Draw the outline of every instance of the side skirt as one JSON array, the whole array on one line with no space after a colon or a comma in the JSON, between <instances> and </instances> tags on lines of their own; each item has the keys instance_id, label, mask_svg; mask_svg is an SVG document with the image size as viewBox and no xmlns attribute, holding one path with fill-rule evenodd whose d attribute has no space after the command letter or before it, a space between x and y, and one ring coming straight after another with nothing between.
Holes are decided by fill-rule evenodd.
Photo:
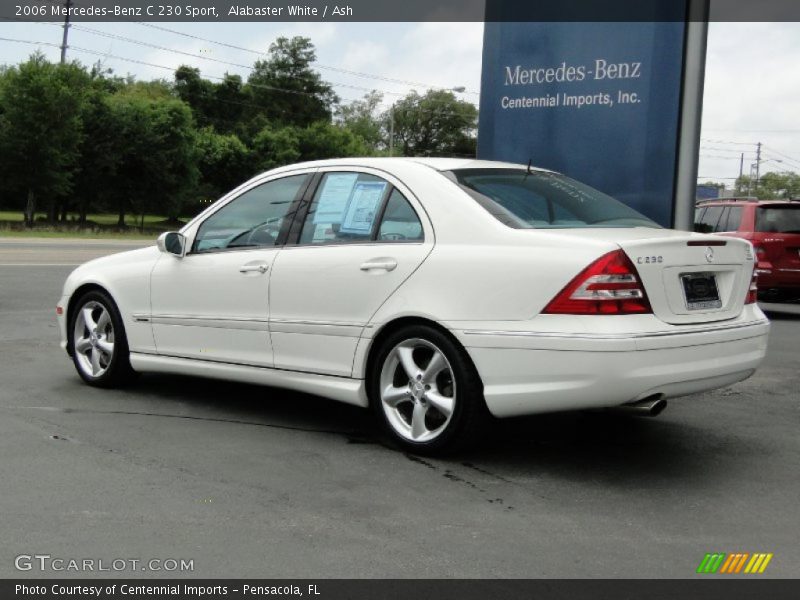
<instances>
[{"instance_id":1,"label":"side skirt","mask_svg":"<svg viewBox=\"0 0 800 600\"><path fill-rule=\"evenodd\" d=\"M175 373L192 376L229 380L284 388L311 394L362 407L368 407L365 380L252 366L130 352L130 363L134 370L141 372Z\"/></svg>"}]
</instances>

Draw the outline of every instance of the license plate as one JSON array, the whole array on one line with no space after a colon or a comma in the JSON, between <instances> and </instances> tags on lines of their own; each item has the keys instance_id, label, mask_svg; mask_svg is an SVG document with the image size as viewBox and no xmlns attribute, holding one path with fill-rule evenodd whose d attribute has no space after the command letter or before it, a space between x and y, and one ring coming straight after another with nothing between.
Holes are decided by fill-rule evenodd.
<instances>
[{"instance_id":1,"label":"license plate","mask_svg":"<svg viewBox=\"0 0 800 600\"><path fill-rule=\"evenodd\" d=\"M716 282L715 275L707 273L691 273L680 275L688 310L717 309L722 307Z\"/></svg>"}]
</instances>

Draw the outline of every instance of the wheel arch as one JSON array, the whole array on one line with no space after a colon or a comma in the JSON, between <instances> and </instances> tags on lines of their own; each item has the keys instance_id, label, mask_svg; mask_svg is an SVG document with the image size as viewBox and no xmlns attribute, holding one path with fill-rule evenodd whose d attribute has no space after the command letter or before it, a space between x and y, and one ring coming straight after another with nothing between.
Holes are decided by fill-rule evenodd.
<instances>
[{"instance_id":1,"label":"wheel arch","mask_svg":"<svg viewBox=\"0 0 800 600\"><path fill-rule=\"evenodd\" d=\"M70 296L68 303L66 314L67 352L69 356L73 356L72 347L72 338L73 334L72 327L72 320L77 302L82 296L91 291L98 291L108 295L118 310L116 301L108 289L100 284L93 282L88 282L77 287Z\"/></svg>"},{"instance_id":2,"label":"wheel arch","mask_svg":"<svg viewBox=\"0 0 800 600\"><path fill-rule=\"evenodd\" d=\"M368 390L377 352L384 340L396 332L406 327L418 325L428 326L438 331L447 337L456 347L460 349L477 375L482 387L483 383L475 364L467 350L451 331L436 321L429 318L418 316L403 316L388 321L379 328L372 337L366 350L366 357L363 363L363 374Z\"/></svg>"}]
</instances>

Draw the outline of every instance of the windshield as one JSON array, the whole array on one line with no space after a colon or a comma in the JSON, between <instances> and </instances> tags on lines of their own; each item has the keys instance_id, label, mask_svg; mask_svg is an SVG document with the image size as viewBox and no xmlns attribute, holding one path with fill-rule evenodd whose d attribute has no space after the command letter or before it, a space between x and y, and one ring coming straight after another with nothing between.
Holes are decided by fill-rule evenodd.
<instances>
[{"instance_id":1,"label":"windshield","mask_svg":"<svg viewBox=\"0 0 800 600\"><path fill-rule=\"evenodd\" d=\"M522 169L457 169L444 174L455 180L463 189L496 218L508 226L516 228L583 228L590 227L613 228L647 227L660 228L658 224L617 200L590 187L560 174Z\"/></svg>"},{"instance_id":2,"label":"windshield","mask_svg":"<svg viewBox=\"0 0 800 600\"><path fill-rule=\"evenodd\" d=\"M757 209L756 226L756 231L761 232L790 233L800 233L800 205L788 205L784 206L777 206L761 207Z\"/></svg>"}]
</instances>

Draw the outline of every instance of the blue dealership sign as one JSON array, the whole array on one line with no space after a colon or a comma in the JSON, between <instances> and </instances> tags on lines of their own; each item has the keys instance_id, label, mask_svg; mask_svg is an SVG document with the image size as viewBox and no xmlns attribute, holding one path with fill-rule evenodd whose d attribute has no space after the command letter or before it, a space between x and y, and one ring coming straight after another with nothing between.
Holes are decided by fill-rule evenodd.
<instances>
[{"instance_id":1,"label":"blue dealership sign","mask_svg":"<svg viewBox=\"0 0 800 600\"><path fill-rule=\"evenodd\" d=\"M669 11L669 18L655 22L489 22L485 24L478 150L479 158L532 164L565 173L615 197L663 225L673 225L677 176L686 26L681 3L670 0L640 0Z\"/></svg>"}]
</instances>

